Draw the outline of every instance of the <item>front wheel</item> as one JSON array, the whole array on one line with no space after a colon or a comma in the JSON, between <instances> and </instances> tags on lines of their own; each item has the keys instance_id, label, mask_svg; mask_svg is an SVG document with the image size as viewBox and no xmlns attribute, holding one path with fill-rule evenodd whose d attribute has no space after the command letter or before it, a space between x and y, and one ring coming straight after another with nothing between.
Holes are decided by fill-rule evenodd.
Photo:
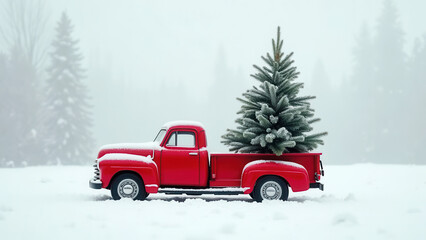
<instances>
[{"instance_id":1,"label":"front wheel","mask_svg":"<svg viewBox=\"0 0 426 240\"><path fill-rule=\"evenodd\" d=\"M111 193L112 197L114 200L118 200L122 198L130 198L134 200L144 200L147 196L144 185L141 179L137 175L129 173L125 173L125 174L120 175L114 179L111 188Z\"/></svg>"},{"instance_id":2,"label":"front wheel","mask_svg":"<svg viewBox=\"0 0 426 240\"><path fill-rule=\"evenodd\" d=\"M258 202L262 202L264 200L281 200L285 201L288 199L289 189L288 191L288 186L286 182L280 178L276 176L267 176L259 179L256 184L253 191L253 199Z\"/></svg>"}]
</instances>

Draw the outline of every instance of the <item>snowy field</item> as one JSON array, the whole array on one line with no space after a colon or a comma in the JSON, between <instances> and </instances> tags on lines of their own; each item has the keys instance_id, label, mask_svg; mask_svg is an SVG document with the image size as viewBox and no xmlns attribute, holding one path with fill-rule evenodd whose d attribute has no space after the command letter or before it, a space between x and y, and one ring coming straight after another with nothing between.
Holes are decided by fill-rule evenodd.
<instances>
[{"instance_id":1,"label":"snowy field","mask_svg":"<svg viewBox=\"0 0 426 240\"><path fill-rule=\"evenodd\" d=\"M146 201L133 201L129 200L113 201L108 190L93 190L88 187L88 181L92 174L92 167L32 167L17 169L0 169L0 240L15 239L169 239L302 239L426 239L426 166L387 165L361 164L348 166L325 166L325 192L314 189L301 193L290 193L289 202L278 201L259 203L253 202L249 196L206 196L196 197L190 196L150 195Z\"/></svg>"}]
</instances>

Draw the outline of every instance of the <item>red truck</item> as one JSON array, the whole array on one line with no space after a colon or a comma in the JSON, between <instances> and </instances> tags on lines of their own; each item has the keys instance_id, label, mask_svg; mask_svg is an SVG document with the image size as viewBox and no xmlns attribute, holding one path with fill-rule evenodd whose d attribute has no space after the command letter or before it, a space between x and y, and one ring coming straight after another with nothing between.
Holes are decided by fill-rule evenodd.
<instances>
[{"instance_id":1,"label":"red truck","mask_svg":"<svg viewBox=\"0 0 426 240\"><path fill-rule=\"evenodd\" d=\"M114 144L103 146L94 165L96 175L89 182L90 187L96 189L106 188L111 190L112 198L116 200L123 198L131 198L135 200L143 200L150 194L158 193L195 195L208 194L224 195L249 194L256 201L260 202L265 199L272 200L280 199L287 200L290 187L293 192L305 191L311 188L318 188L323 191L323 184L319 182L320 178L324 173L320 159L321 153L288 153L277 156L273 154L215 153L209 155L207 150L206 133L202 125L197 122L172 122L164 124L152 143Z\"/></svg>"}]
</instances>

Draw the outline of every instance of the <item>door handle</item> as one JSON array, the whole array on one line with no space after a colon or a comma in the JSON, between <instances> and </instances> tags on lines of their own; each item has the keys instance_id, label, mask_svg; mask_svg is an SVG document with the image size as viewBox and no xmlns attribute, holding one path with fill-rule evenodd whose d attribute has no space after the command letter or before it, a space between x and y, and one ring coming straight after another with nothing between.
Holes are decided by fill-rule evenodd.
<instances>
[{"instance_id":1,"label":"door handle","mask_svg":"<svg viewBox=\"0 0 426 240\"><path fill-rule=\"evenodd\" d=\"M193 156L197 156L199 154L196 152L190 152L189 155Z\"/></svg>"}]
</instances>

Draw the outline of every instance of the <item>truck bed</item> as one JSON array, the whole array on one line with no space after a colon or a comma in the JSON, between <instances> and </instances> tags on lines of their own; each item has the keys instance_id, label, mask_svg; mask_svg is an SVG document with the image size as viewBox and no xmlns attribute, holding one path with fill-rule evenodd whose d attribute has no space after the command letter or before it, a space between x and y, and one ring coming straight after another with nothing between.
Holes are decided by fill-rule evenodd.
<instances>
[{"instance_id":1,"label":"truck bed","mask_svg":"<svg viewBox=\"0 0 426 240\"><path fill-rule=\"evenodd\" d=\"M308 172L310 183L316 183L316 180L319 180L319 175L321 174L320 159L321 153L292 153L282 154L280 157L273 154L257 154L249 153L251 154L237 153L213 153L210 157L210 164L211 168L210 175L210 179L209 183L210 187L241 187L241 177L244 166L248 163L257 160L273 160L293 162L302 165Z\"/></svg>"}]
</instances>

